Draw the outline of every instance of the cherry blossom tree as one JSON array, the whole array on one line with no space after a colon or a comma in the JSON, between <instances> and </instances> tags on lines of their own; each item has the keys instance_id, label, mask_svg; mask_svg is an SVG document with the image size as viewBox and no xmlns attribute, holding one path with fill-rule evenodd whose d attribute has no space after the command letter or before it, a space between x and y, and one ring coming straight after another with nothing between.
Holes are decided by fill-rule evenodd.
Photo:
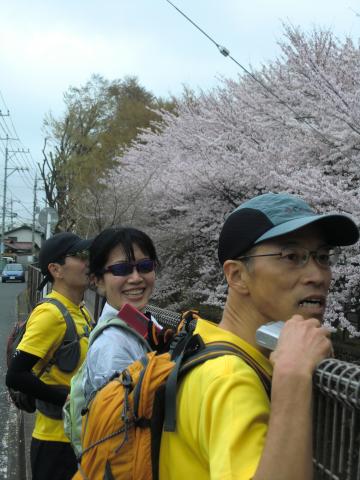
<instances>
[{"instance_id":1,"label":"cherry blossom tree","mask_svg":"<svg viewBox=\"0 0 360 480\"><path fill-rule=\"evenodd\" d=\"M159 280L158 298L166 305L181 308L201 304L222 305L226 289L216 254L218 236L225 216L243 201L255 195L271 191L298 194L320 212L340 211L351 215L359 224L360 216L359 185L360 133L360 50L349 38L342 43L329 32L316 30L308 34L285 24L281 58L246 76L239 76L238 81L222 79L218 87L208 92L186 92L178 102L175 112L160 111L161 124L151 130L144 130L123 157L135 182L148 181L140 196L144 213L142 225L154 238L162 256L164 269ZM333 294L328 311L329 322L338 322L354 333L343 312L359 304L360 292L359 272L360 258L357 247L349 247L342 255L342 264L335 270ZM115 170L112 174L115 183L121 174Z\"/></svg>"}]
</instances>

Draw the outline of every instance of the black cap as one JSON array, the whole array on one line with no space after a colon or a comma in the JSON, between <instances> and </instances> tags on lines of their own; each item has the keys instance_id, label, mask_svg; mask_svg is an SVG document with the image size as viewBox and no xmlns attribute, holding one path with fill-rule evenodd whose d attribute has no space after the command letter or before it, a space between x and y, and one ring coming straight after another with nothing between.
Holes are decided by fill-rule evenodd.
<instances>
[{"instance_id":1,"label":"black cap","mask_svg":"<svg viewBox=\"0 0 360 480\"><path fill-rule=\"evenodd\" d=\"M66 232L56 234L45 241L40 250L39 255L39 265L41 272L45 277L37 289L41 290L50 279L49 275L48 266L50 263L54 263L62 259L67 255L83 251L89 249L93 239L83 239L74 233Z\"/></svg>"}]
</instances>

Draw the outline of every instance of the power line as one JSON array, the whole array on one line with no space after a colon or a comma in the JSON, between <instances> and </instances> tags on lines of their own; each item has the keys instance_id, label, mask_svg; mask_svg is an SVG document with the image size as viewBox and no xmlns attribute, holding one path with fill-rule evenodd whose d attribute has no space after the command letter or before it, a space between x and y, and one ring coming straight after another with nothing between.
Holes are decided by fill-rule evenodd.
<instances>
[{"instance_id":1,"label":"power line","mask_svg":"<svg viewBox=\"0 0 360 480\"><path fill-rule=\"evenodd\" d=\"M13 200L20 204L27 213L32 216L32 211L28 208L24 202L20 200L17 196L13 194L13 193L9 188L9 191L12 195Z\"/></svg>"},{"instance_id":2,"label":"power line","mask_svg":"<svg viewBox=\"0 0 360 480\"><path fill-rule=\"evenodd\" d=\"M6 149L0 142L0 151L5 158L5 164L8 162L7 158L8 152L12 153L12 163L15 167L11 169L11 173L16 171L19 172L20 178L27 188L32 190L33 186L32 183L36 169L36 165L31 163L28 156L30 152L29 149L26 150L19 138L18 134L3 96L0 90L0 98L4 106L7 113L3 113L0 109L0 127L5 135L1 140L6 140ZM21 148L18 148L16 144L12 142L16 142L20 144ZM11 126L7 124L7 120L10 120ZM30 173L24 174L25 170Z\"/></svg>"},{"instance_id":3,"label":"power line","mask_svg":"<svg viewBox=\"0 0 360 480\"><path fill-rule=\"evenodd\" d=\"M17 143L19 143L21 148L19 150L14 156L16 160L16 162L22 166L25 164L29 169L30 172L34 172L35 169L36 171L36 165L31 163L29 159L29 154L32 159L30 152L30 150L25 148L21 141L20 141L18 137L17 138ZM10 142L12 147L15 149L14 145Z\"/></svg>"},{"instance_id":4,"label":"power line","mask_svg":"<svg viewBox=\"0 0 360 480\"><path fill-rule=\"evenodd\" d=\"M22 158L23 159L19 161L22 161L29 167L31 171L34 170L36 170L36 166L35 162L32 157L31 153L29 149L27 149L27 151L20 151L20 155ZM23 144L19 139L18 141L23 149L24 150L25 150L25 148ZM14 130L16 133L17 138L19 138L19 135L18 137L15 127ZM34 163L30 162L29 157L30 157L33 162ZM10 119L11 121L11 117L10 115Z\"/></svg>"},{"instance_id":5,"label":"power line","mask_svg":"<svg viewBox=\"0 0 360 480\"><path fill-rule=\"evenodd\" d=\"M228 56L229 54L229 50L219 44L208 34L201 28L189 17L183 12L174 4L171 1L167 0L166 1L171 5L183 16L204 35L215 45L224 56Z\"/></svg>"},{"instance_id":6,"label":"power line","mask_svg":"<svg viewBox=\"0 0 360 480\"><path fill-rule=\"evenodd\" d=\"M230 55L230 51L225 47L221 45L217 42L207 33L201 28L189 17L174 4L169 0L164 0L168 3L175 9L187 20L216 46L222 55L229 58L238 66L249 76L272 96L280 102L284 106L290 111L294 114L294 118L298 123L303 124L307 126L323 139L327 144L332 146L337 149L340 149L341 145L337 145L329 139L320 131L316 128L302 116L300 119L298 112L290 105L278 95L274 91L258 78L238 61ZM342 151L341 154L350 159L347 153Z\"/></svg>"},{"instance_id":7,"label":"power line","mask_svg":"<svg viewBox=\"0 0 360 480\"><path fill-rule=\"evenodd\" d=\"M5 223L7 203L7 180L10 175L16 171L24 170L23 168L15 167L9 167L8 164L10 158L10 154L18 153L20 150L13 150L8 148L9 140L18 140L15 138L10 138L7 134L5 138L0 138L0 140L6 140L5 155L4 175L3 182L3 194L2 215L2 219L1 240L0 249L2 254L4 252L5 242L4 244L5 238ZM6 116L10 114L6 114L2 116Z\"/></svg>"},{"instance_id":8,"label":"power line","mask_svg":"<svg viewBox=\"0 0 360 480\"><path fill-rule=\"evenodd\" d=\"M20 144L23 150L25 150L25 147L21 141L11 116L7 105L0 90L0 98L8 114L4 115L0 115L0 126L6 135L7 133L11 137L15 137ZM33 158L29 150L28 150L27 154L30 155L31 161L32 159L33 165L29 160L27 155L24 155L24 152L20 152L23 157L23 160L30 169L31 170L36 170L36 163ZM10 128L5 119L5 117L9 119L12 128ZM1 120L3 122L6 128L1 124ZM0 113L1 114L1 108Z\"/></svg>"},{"instance_id":9,"label":"power line","mask_svg":"<svg viewBox=\"0 0 360 480\"><path fill-rule=\"evenodd\" d=\"M29 155L29 150L25 150L25 149L20 142L21 149L16 147L13 142L9 141L10 146L14 152L13 159L13 163L17 165L15 166L20 169L24 167L27 167L30 173L30 177L33 178L35 169L34 165L31 164L27 158L28 153ZM25 183L29 183L29 174L25 177L23 177ZM0 150L3 155L5 155L5 149L1 145ZM32 184L31 187L32 189Z\"/></svg>"},{"instance_id":10,"label":"power line","mask_svg":"<svg viewBox=\"0 0 360 480\"><path fill-rule=\"evenodd\" d=\"M24 148L15 148L10 141L12 148L11 152L13 153L12 162L14 166L14 171L18 172L21 178L25 184L28 188L32 189L32 184L31 180L32 178L31 173L24 174L24 172L31 172L33 168L28 162L19 160L19 154L26 158L26 154L28 154L29 150L24 150Z\"/></svg>"},{"instance_id":11,"label":"power line","mask_svg":"<svg viewBox=\"0 0 360 480\"><path fill-rule=\"evenodd\" d=\"M5 221L5 217L9 215L7 208L6 199L7 179L13 172L19 172L21 179L27 187L32 190L37 187L36 172L37 166L28 148L26 151L24 146L20 140L15 126L1 91L0 92L0 99L5 108L6 113L2 113L0 108L0 140L6 140L5 148L0 141L0 152L4 155L5 161L4 183L2 213L2 225L0 250L2 251L4 243ZM12 192L9 187L8 191L11 195L11 213L10 211L11 226L16 215L17 222L32 224L33 232L35 227L34 212L34 206L32 211L16 196L12 194ZM16 213L13 214L13 200L22 206L20 214ZM13 167L8 167L9 154L12 154L12 163ZM31 173L24 176L25 170ZM5 138L1 138L1 132L3 132ZM32 184L35 177L35 185ZM16 188L13 184L12 188ZM19 143L21 148L18 148ZM30 215L27 218L26 214Z\"/></svg>"}]
</instances>

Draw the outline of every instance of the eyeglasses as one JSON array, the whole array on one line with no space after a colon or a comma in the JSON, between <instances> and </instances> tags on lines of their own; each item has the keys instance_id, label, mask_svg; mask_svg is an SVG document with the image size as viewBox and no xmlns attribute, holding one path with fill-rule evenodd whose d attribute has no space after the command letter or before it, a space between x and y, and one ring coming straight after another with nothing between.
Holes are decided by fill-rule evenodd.
<instances>
[{"instance_id":1,"label":"eyeglasses","mask_svg":"<svg viewBox=\"0 0 360 480\"><path fill-rule=\"evenodd\" d=\"M154 271L155 267L155 261L150 259L145 259L137 262L123 262L111 265L103 269L102 273L111 273L115 276L124 276L131 275L135 267L139 274L145 274Z\"/></svg>"},{"instance_id":2,"label":"eyeglasses","mask_svg":"<svg viewBox=\"0 0 360 480\"><path fill-rule=\"evenodd\" d=\"M336 264L341 252L338 247L333 249L325 248L321 248L315 251L311 251L305 248L299 247L290 247L282 249L279 253L273 253L253 255L248 255L237 258L237 260L244 260L257 257L279 257L279 260L292 267L302 267L306 265L311 256L319 266L327 268Z\"/></svg>"},{"instance_id":3,"label":"eyeglasses","mask_svg":"<svg viewBox=\"0 0 360 480\"><path fill-rule=\"evenodd\" d=\"M85 251L82 251L71 253L65 255L65 259L67 257L73 257L83 261L85 261L89 259L89 251L87 250L83 250Z\"/></svg>"}]
</instances>

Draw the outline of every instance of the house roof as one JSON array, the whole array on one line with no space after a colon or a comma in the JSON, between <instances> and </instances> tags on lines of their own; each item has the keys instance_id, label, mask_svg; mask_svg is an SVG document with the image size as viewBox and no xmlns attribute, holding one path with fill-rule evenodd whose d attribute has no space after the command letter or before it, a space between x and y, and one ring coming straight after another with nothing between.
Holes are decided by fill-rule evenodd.
<instances>
[{"instance_id":1,"label":"house roof","mask_svg":"<svg viewBox=\"0 0 360 480\"><path fill-rule=\"evenodd\" d=\"M20 253L21 252L31 252L32 248L32 242L7 242L5 239L5 246L7 250L11 250L11 251ZM37 244L35 245L39 248Z\"/></svg>"},{"instance_id":2,"label":"house roof","mask_svg":"<svg viewBox=\"0 0 360 480\"><path fill-rule=\"evenodd\" d=\"M26 230L32 230L32 226L25 224L24 224L20 226L9 230L5 231L5 235L8 235L14 232L25 229ZM40 233L38 234L43 234L44 232L38 228L35 228L35 232Z\"/></svg>"}]
</instances>

